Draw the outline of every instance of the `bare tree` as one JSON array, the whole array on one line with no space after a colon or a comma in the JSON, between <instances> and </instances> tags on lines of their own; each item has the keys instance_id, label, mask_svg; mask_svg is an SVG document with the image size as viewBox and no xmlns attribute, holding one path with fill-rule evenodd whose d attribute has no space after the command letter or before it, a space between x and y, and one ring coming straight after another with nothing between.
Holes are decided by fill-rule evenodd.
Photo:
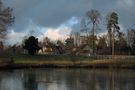
<instances>
[{"instance_id":1,"label":"bare tree","mask_svg":"<svg viewBox=\"0 0 135 90\"><path fill-rule=\"evenodd\" d=\"M91 9L93 10L88 11L86 14L89 19L92 23L92 28L93 42L93 54L95 54L95 28L97 25L99 21L101 16L99 12L100 11L95 10Z\"/></svg>"},{"instance_id":2,"label":"bare tree","mask_svg":"<svg viewBox=\"0 0 135 90\"><path fill-rule=\"evenodd\" d=\"M131 54L135 54L135 29L129 29L127 35L128 40L128 44L129 50Z\"/></svg>"},{"instance_id":3,"label":"bare tree","mask_svg":"<svg viewBox=\"0 0 135 90\"><path fill-rule=\"evenodd\" d=\"M81 33L85 34L83 35L86 39L87 40L88 40L89 34L88 24L85 19L84 17L81 21L81 28L80 33ZM87 41L86 43L88 43Z\"/></svg>"},{"instance_id":4,"label":"bare tree","mask_svg":"<svg viewBox=\"0 0 135 90\"><path fill-rule=\"evenodd\" d=\"M3 5L2 1L0 0L0 39L4 39L6 35L6 31L9 26L12 25L13 21L14 23L14 16L12 16L12 13L13 9L9 7L6 7L6 9Z\"/></svg>"},{"instance_id":5,"label":"bare tree","mask_svg":"<svg viewBox=\"0 0 135 90\"><path fill-rule=\"evenodd\" d=\"M79 46L80 42L80 33L78 32L71 32L70 35L71 38L73 38L74 44L75 46Z\"/></svg>"},{"instance_id":6,"label":"bare tree","mask_svg":"<svg viewBox=\"0 0 135 90\"><path fill-rule=\"evenodd\" d=\"M135 38L135 29L129 29L127 33L128 39L128 43L130 47L133 43Z\"/></svg>"}]
</instances>

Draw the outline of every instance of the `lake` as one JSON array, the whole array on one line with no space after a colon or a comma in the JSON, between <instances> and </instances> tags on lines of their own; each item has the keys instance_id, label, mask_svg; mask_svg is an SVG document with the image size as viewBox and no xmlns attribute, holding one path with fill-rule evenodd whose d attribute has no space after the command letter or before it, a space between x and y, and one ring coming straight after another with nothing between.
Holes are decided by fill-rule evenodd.
<instances>
[{"instance_id":1,"label":"lake","mask_svg":"<svg viewBox=\"0 0 135 90\"><path fill-rule=\"evenodd\" d=\"M0 71L0 90L135 90L135 70L129 70L125 69L125 70L122 69L118 70L100 69L23 69L19 70L4 70Z\"/></svg>"}]
</instances>

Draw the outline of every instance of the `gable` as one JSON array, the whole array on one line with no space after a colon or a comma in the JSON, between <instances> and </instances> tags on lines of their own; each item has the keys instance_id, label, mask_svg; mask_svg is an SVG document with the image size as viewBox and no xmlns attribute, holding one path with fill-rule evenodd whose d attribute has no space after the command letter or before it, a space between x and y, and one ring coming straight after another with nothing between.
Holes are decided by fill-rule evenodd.
<instances>
[{"instance_id":1,"label":"gable","mask_svg":"<svg viewBox=\"0 0 135 90\"><path fill-rule=\"evenodd\" d=\"M92 51L92 49L87 45L82 49L84 50L88 50Z\"/></svg>"}]
</instances>

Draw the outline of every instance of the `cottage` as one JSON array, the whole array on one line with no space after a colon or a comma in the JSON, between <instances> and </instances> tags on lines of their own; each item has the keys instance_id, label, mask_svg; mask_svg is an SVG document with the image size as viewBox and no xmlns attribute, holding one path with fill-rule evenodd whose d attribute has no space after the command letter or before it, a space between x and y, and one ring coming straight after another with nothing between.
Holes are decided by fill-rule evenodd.
<instances>
[{"instance_id":1,"label":"cottage","mask_svg":"<svg viewBox=\"0 0 135 90\"><path fill-rule=\"evenodd\" d=\"M38 52L38 54L42 54L51 55L56 55L63 54L64 51L63 50L61 46L57 46L56 45L52 46L43 46Z\"/></svg>"},{"instance_id":2,"label":"cottage","mask_svg":"<svg viewBox=\"0 0 135 90\"><path fill-rule=\"evenodd\" d=\"M82 46L78 47L76 54L77 55L87 56L91 56L92 55L92 51L91 47L87 44L83 44L85 45L80 45Z\"/></svg>"},{"instance_id":3,"label":"cottage","mask_svg":"<svg viewBox=\"0 0 135 90\"><path fill-rule=\"evenodd\" d=\"M44 46L40 49L38 53L41 54L47 54L48 55L53 54L53 50L52 47L45 45L47 46Z\"/></svg>"}]
</instances>

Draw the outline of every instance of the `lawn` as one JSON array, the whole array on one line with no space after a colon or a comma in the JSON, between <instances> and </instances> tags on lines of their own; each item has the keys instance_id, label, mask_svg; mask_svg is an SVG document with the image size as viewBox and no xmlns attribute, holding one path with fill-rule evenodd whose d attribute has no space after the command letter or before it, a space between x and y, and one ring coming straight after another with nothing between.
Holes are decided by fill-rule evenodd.
<instances>
[{"instance_id":1,"label":"lawn","mask_svg":"<svg viewBox=\"0 0 135 90\"><path fill-rule=\"evenodd\" d=\"M110 59L106 59L106 57L105 56L101 58L97 58L81 56L65 55L35 55L19 54L1 54L0 57L0 64L2 65L4 63L8 63L8 62L13 64L14 65L19 66L17 65L21 66L25 65L30 66L48 66L48 65L63 67L70 67L68 66L77 67L111 67L109 66L116 67L133 67L134 69L135 65L135 57L133 57L130 59L125 59L127 58L126 55L124 59L124 57L122 57L123 59L116 58Z\"/></svg>"}]
</instances>

